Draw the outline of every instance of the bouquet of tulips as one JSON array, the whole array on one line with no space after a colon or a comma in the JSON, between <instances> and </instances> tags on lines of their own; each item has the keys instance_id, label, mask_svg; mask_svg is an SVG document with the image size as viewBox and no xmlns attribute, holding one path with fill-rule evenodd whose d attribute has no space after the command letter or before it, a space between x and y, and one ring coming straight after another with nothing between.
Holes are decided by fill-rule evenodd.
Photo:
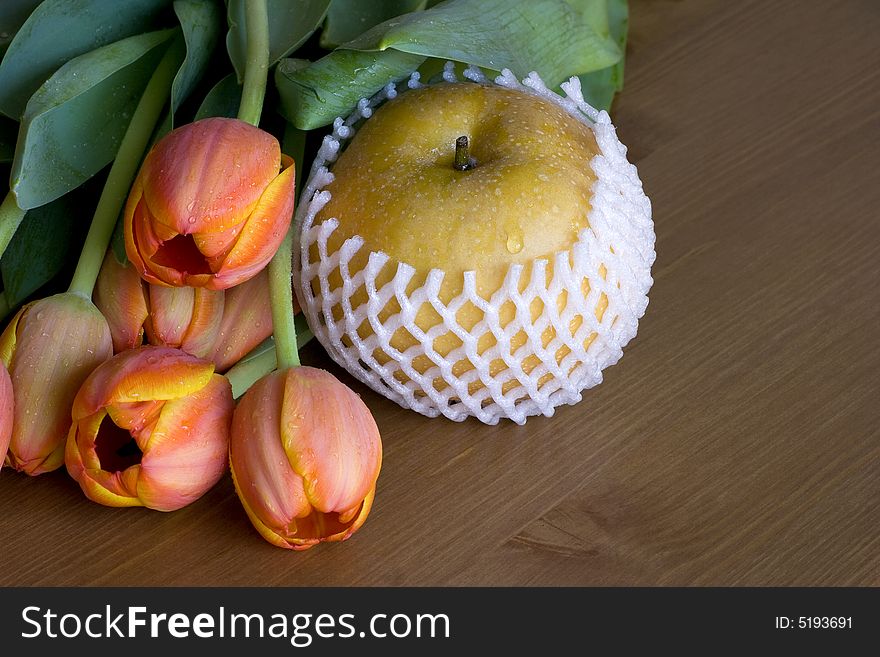
<instances>
[{"instance_id":1,"label":"bouquet of tulips","mask_svg":"<svg viewBox=\"0 0 880 657\"><path fill-rule=\"evenodd\" d=\"M298 345L311 336L292 294L291 233L298 174L313 155L311 132L350 112L358 101L415 72L435 74L448 58L490 70L508 67L522 71L574 61L593 103L607 106L621 82L620 35L625 35L626 2L543 0L529 4L532 31L502 19L513 3L491 0L358 2L350 0L34 0L4 4L0 13L0 165L9 168L9 190L0 207L0 311L5 327L0 338L0 465L34 476L65 467L88 498L103 505L174 511L198 499L230 469L238 496L255 529L270 543L293 550L347 538L363 524L372 506L383 451L376 423L361 398L326 371L299 365ZM573 20L586 37L576 43L550 46L555 33L572 31ZM84 240L76 228L80 216L93 216Z\"/></svg>"}]
</instances>

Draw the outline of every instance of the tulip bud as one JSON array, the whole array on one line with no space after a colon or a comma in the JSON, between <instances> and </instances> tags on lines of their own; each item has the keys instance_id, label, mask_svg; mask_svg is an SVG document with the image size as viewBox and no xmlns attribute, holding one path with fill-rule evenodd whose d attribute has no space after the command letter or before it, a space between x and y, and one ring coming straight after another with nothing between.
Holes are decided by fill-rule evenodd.
<instances>
[{"instance_id":1,"label":"tulip bud","mask_svg":"<svg viewBox=\"0 0 880 657\"><path fill-rule=\"evenodd\" d=\"M36 475L59 468L64 460L64 441L71 424L70 415L71 406L81 384L94 369L112 355L112 340L107 322L98 309L88 300L74 293L63 293L28 304L17 313L0 338L0 358L8 369L14 391L13 427L7 460L9 465L30 475Z\"/></svg>"},{"instance_id":2,"label":"tulip bud","mask_svg":"<svg viewBox=\"0 0 880 657\"><path fill-rule=\"evenodd\" d=\"M307 367L296 367L270 374L258 381L242 398L234 413L230 445L230 465L237 493L253 525L265 539L276 546L292 549L306 549L320 542L346 540L364 523L371 507L381 463L382 447L375 421L361 398L326 371Z\"/></svg>"},{"instance_id":3,"label":"tulip bud","mask_svg":"<svg viewBox=\"0 0 880 657\"><path fill-rule=\"evenodd\" d=\"M79 483L88 499L109 506L142 506L163 511L176 510L196 500L216 484L225 470L233 402L230 383L215 372L212 364L176 349L153 346L144 346L118 354L100 366L86 379L73 404L73 420L66 446L65 461L69 474Z\"/></svg>"},{"instance_id":4,"label":"tulip bud","mask_svg":"<svg viewBox=\"0 0 880 657\"><path fill-rule=\"evenodd\" d=\"M13 410L13 392L11 380L7 371L4 365L0 362L0 469L2 469L5 460L11 437L12 432Z\"/></svg>"},{"instance_id":5,"label":"tulip bud","mask_svg":"<svg viewBox=\"0 0 880 657\"><path fill-rule=\"evenodd\" d=\"M208 357L213 353L220 331L224 308L224 291L186 287L172 288L149 284L148 291L150 312L144 326L150 344L177 348L201 358Z\"/></svg>"},{"instance_id":6,"label":"tulip bud","mask_svg":"<svg viewBox=\"0 0 880 657\"><path fill-rule=\"evenodd\" d=\"M225 372L272 334L273 330L268 271L264 269L258 275L242 284L229 289L225 293L225 303L218 337L212 358L218 372Z\"/></svg>"},{"instance_id":7,"label":"tulip bud","mask_svg":"<svg viewBox=\"0 0 880 657\"><path fill-rule=\"evenodd\" d=\"M114 352L118 353L142 345L145 322L149 312L145 295L144 284L137 272L129 263L121 264L109 249L97 279L93 295L94 303L106 318L109 325L113 341Z\"/></svg>"},{"instance_id":8,"label":"tulip bud","mask_svg":"<svg viewBox=\"0 0 880 657\"><path fill-rule=\"evenodd\" d=\"M251 278L268 264L288 229L292 217L294 198L294 171L292 159L281 154L279 143L272 135L238 119L210 118L185 125L169 133L156 144L147 156L132 188L124 214L125 241L128 257L145 280L162 285L202 287L215 290L225 289Z\"/></svg>"},{"instance_id":9,"label":"tulip bud","mask_svg":"<svg viewBox=\"0 0 880 657\"><path fill-rule=\"evenodd\" d=\"M114 351L117 353L141 345L145 333L150 344L178 348L200 358L212 356L220 334L224 308L224 292L190 287L174 288L144 283L130 263L121 265L109 251L103 263L96 285L95 303L107 319L114 339ZM268 336L263 336L256 344Z\"/></svg>"}]
</instances>

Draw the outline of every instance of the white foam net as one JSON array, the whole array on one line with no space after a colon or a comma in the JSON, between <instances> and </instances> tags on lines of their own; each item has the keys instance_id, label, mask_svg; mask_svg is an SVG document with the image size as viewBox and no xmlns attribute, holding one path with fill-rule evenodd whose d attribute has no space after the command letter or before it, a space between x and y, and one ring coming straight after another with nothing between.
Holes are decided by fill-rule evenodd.
<instances>
[{"instance_id":1,"label":"white foam net","mask_svg":"<svg viewBox=\"0 0 880 657\"><path fill-rule=\"evenodd\" d=\"M479 295L474 271L464 272L459 294L444 303L439 292L446 273L436 268L420 278L409 264L398 261L392 280L378 276L390 259L382 252L370 252L366 266L352 271L352 257L365 247L363 238L352 236L333 252L327 242L339 225L337 218L315 219L331 197L323 188L334 179L330 167L360 121L368 118L379 104L398 95L398 87L391 83L372 99L362 99L351 117L334 121L332 134L326 136L315 161L297 213L296 290L311 329L334 360L362 382L401 405L430 417L442 415L459 422L471 415L491 425L506 417L521 425L531 415L552 415L557 406L579 402L583 391L602 382L602 370L620 360L623 347L636 335L638 320L647 308L655 241L650 202L606 112L594 109L584 101L577 77L562 85L564 97L550 91L534 73L521 82L506 70L494 82L499 85L536 94L557 104L593 129L600 152L589 163L595 174L588 228L583 229L571 249L533 262L529 268L511 264L502 284L489 299ZM424 304L428 304L443 320L423 329L415 319ZM483 317L468 329L457 320L458 312L471 303ZM403 351L395 348L393 336L404 328L417 342ZM453 334L460 345L441 355L434 347L436 339ZM487 82L480 70L469 68L464 77L476 82ZM401 86L422 87L416 72ZM451 64L447 64L443 81L456 81ZM379 316L391 304L397 311L383 320ZM357 331L366 321L371 329L363 339ZM353 303L356 292L363 299L366 290L366 302ZM412 290L413 276L420 284ZM543 308L536 318L532 309Z\"/></svg>"}]
</instances>

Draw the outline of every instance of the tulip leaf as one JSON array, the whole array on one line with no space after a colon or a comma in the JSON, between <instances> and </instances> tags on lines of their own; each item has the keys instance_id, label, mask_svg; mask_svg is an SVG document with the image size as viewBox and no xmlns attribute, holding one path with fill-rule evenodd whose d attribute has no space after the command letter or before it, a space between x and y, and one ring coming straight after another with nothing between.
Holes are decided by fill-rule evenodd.
<instances>
[{"instance_id":1,"label":"tulip leaf","mask_svg":"<svg viewBox=\"0 0 880 657\"><path fill-rule=\"evenodd\" d=\"M0 112L16 120L21 118L29 98L57 68L73 58L115 41L150 29L163 8L168 5L170 0L44 0L29 16L13 39L0 65Z\"/></svg>"},{"instance_id":2,"label":"tulip leaf","mask_svg":"<svg viewBox=\"0 0 880 657\"><path fill-rule=\"evenodd\" d=\"M267 0L267 10L269 18L269 62L270 66L303 44L318 27L324 19L330 4L330 0ZM246 56L245 0L229 0L227 17L229 25L226 41L227 49L239 82L243 81Z\"/></svg>"},{"instance_id":3,"label":"tulip leaf","mask_svg":"<svg viewBox=\"0 0 880 657\"><path fill-rule=\"evenodd\" d=\"M18 130L18 123L4 116L0 116L0 163L10 162L13 160Z\"/></svg>"},{"instance_id":4,"label":"tulip leaf","mask_svg":"<svg viewBox=\"0 0 880 657\"><path fill-rule=\"evenodd\" d=\"M418 55L448 59L495 70L507 68L520 78L535 70L549 86L554 86L572 75L598 70L614 64L620 59L621 52L612 38L598 34L579 11L563 0L448 0L427 10L408 14L392 19L372 28L352 41L343 44L341 48L366 51L381 51L393 49Z\"/></svg>"},{"instance_id":5,"label":"tulip leaf","mask_svg":"<svg viewBox=\"0 0 880 657\"><path fill-rule=\"evenodd\" d=\"M194 120L199 120L210 117L217 117L236 118L243 88L238 84L234 73L230 73L219 81L208 93L196 113Z\"/></svg>"},{"instance_id":6,"label":"tulip leaf","mask_svg":"<svg viewBox=\"0 0 880 657\"><path fill-rule=\"evenodd\" d=\"M40 3L41 0L5 0L0 6L0 59L2 57L17 32L28 17Z\"/></svg>"},{"instance_id":7,"label":"tulip leaf","mask_svg":"<svg viewBox=\"0 0 880 657\"><path fill-rule=\"evenodd\" d=\"M53 278L76 254L76 249L70 247L75 238L74 231L75 224L70 217L83 212L69 196L64 196L47 205L28 211L23 221L3 255L0 265L6 300L10 308L15 307Z\"/></svg>"},{"instance_id":8,"label":"tulip leaf","mask_svg":"<svg viewBox=\"0 0 880 657\"><path fill-rule=\"evenodd\" d=\"M368 29L391 18L407 13L422 10L426 7L426 0L372 0L368 2L361 0L332 0L321 36L320 41L321 46L327 48L333 48L345 42L352 40Z\"/></svg>"},{"instance_id":9,"label":"tulip leaf","mask_svg":"<svg viewBox=\"0 0 880 657\"><path fill-rule=\"evenodd\" d=\"M186 45L186 56L173 82L171 94L172 102L172 112L177 112L181 104L192 91L194 87L208 68L211 56L219 40L223 22L223 17L219 7L213 0L174 0L173 8L181 24Z\"/></svg>"},{"instance_id":10,"label":"tulip leaf","mask_svg":"<svg viewBox=\"0 0 880 657\"><path fill-rule=\"evenodd\" d=\"M77 57L63 66L33 94L26 107L12 169L11 186L16 195L19 207L30 209L51 201L80 185L112 160L134 110L146 84L164 50L164 44L179 30L173 29L142 34L124 39Z\"/></svg>"},{"instance_id":11,"label":"tulip leaf","mask_svg":"<svg viewBox=\"0 0 880 657\"><path fill-rule=\"evenodd\" d=\"M588 0L589 5L585 17L599 33L609 35L618 45L622 54L620 60L612 66L579 76L584 97L592 105L600 109L609 110L615 93L623 89L625 51L626 47L628 26L628 0Z\"/></svg>"},{"instance_id":12,"label":"tulip leaf","mask_svg":"<svg viewBox=\"0 0 880 657\"><path fill-rule=\"evenodd\" d=\"M337 50L314 62L304 66L302 60L285 59L280 62L275 72L275 82L281 98L281 113L296 127L305 130L313 129L329 124L338 116L347 116L361 98L370 97L391 81L403 80L424 61L424 57L392 50L377 52L359 52L351 50Z\"/></svg>"}]
</instances>

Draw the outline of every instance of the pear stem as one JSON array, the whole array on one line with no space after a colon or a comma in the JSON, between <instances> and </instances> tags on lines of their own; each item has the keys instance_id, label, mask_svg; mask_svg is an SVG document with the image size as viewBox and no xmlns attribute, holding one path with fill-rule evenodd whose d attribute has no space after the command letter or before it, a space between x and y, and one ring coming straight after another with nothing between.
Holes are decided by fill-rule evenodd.
<instances>
[{"instance_id":1,"label":"pear stem","mask_svg":"<svg viewBox=\"0 0 880 657\"><path fill-rule=\"evenodd\" d=\"M476 163L469 153L469 141L467 136L464 135L457 138L455 144L454 169L461 171L473 169Z\"/></svg>"}]
</instances>

